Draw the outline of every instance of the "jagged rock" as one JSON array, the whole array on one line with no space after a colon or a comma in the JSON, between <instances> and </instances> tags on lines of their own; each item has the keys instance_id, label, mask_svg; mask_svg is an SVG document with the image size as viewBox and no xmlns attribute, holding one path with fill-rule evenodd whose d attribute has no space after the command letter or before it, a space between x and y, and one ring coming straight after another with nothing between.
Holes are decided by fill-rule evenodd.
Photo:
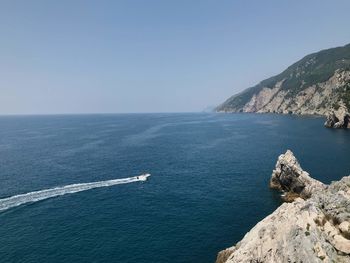
<instances>
[{"instance_id":1,"label":"jagged rock","mask_svg":"<svg viewBox=\"0 0 350 263\"><path fill-rule=\"evenodd\" d=\"M332 114L331 112L328 116L327 114L326 122L324 123L325 127L329 128L333 128L336 122L337 124L339 121L339 120L335 115L333 111Z\"/></svg>"},{"instance_id":2,"label":"jagged rock","mask_svg":"<svg viewBox=\"0 0 350 263\"><path fill-rule=\"evenodd\" d=\"M299 191L300 185L304 185L301 192L306 190L311 191L311 197L307 199L297 198L292 203L283 203L278 209L261 221L246 234L243 239L234 246L229 248L218 254L217 263L285 262L302 262L306 263L329 262L350 263L350 190L350 176L342 178L339 182L334 182L327 187L310 177L305 180L304 176L306 172L302 170L293 153L287 150L286 154L280 156L274 170L272 183L277 184L279 189L294 190ZM280 181L280 176L288 178Z\"/></svg>"},{"instance_id":3,"label":"jagged rock","mask_svg":"<svg viewBox=\"0 0 350 263\"><path fill-rule=\"evenodd\" d=\"M234 251L236 249L232 248L229 248L219 252L216 260L216 263L223 263L227 261L227 260Z\"/></svg>"},{"instance_id":4,"label":"jagged rock","mask_svg":"<svg viewBox=\"0 0 350 263\"><path fill-rule=\"evenodd\" d=\"M270 182L270 187L276 189L280 190L284 192L283 199L286 201L293 201L295 198L300 197L304 199L309 198L314 191L318 189L322 189L326 188L324 184L310 177L308 173L303 170L294 155L290 150L287 150L286 153L279 156L275 169L273 171Z\"/></svg>"},{"instance_id":5,"label":"jagged rock","mask_svg":"<svg viewBox=\"0 0 350 263\"><path fill-rule=\"evenodd\" d=\"M329 128L349 128L350 120L350 115L347 109L344 105L343 105L339 107L337 111L334 111L330 113L327 117L326 121L324 125Z\"/></svg>"},{"instance_id":6,"label":"jagged rock","mask_svg":"<svg viewBox=\"0 0 350 263\"><path fill-rule=\"evenodd\" d=\"M339 229L341 232L343 236L347 237L347 239L350 239L350 223L348 221L344 221L340 224L339 225Z\"/></svg>"}]
</instances>

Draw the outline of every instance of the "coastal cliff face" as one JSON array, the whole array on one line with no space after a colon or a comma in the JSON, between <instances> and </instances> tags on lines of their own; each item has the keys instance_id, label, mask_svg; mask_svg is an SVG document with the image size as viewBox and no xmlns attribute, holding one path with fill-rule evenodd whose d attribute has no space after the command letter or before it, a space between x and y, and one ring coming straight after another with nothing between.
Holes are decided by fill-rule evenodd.
<instances>
[{"instance_id":1,"label":"coastal cliff face","mask_svg":"<svg viewBox=\"0 0 350 263\"><path fill-rule=\"evenodd\" d=\"M350 106L350 44L345 46L321 51L307 56L294 64L278 75L260 82L259 84L233 96L216 108L216 112L244 112L267 113L314 115L320 115L329 116L325 124L326 127L343 128L350 128L350 116L349 112Z\"/></svg>"},{"instance_id":2,"label":"coastal cliff face","mask_svg":"<svg viewBox=\"0 0 350 263\"><path fill-rule=\"evenodd\" d=\"M218 255L216 263L255 262L350 262L350 176L344 177L339 181L333 183L328 186L310 177L308 173L303 171L292 152L288 151L279 157L269 185L283 191L285 196L289 194L293 197L283 204L274 212L261 221L246 234L243 239L234 246L222 251Z\"/></svg>"}]
</instances>

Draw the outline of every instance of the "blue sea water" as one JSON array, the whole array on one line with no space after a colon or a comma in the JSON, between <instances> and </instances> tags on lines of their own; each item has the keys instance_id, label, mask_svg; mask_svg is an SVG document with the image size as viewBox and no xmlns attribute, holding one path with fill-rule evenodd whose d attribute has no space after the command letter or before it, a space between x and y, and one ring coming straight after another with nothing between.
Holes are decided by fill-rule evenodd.
<instances>
[{"instance_id":1,"label":"blue sea water","mask_svg":"<svg viewBox=\"0 0 350 263\"><path fill-rule=\"evenodd\" d=\"M37 116L0 116L0 199L30 192L69 184L90 182L135 176L148 172L152 174L149 181L104 187L57 197L16 207L0 212L0 262L214 262L218 251L232 245L241 239L248 230L280 205L279 193L268 189L268 182L278 156L289 148L294 152L304 169L310 172L313 177L328 183L350 173L350 132L323 128L323 118L273 115L191 113L185 114L148 114Z\"/></svg>"}]
</instances>

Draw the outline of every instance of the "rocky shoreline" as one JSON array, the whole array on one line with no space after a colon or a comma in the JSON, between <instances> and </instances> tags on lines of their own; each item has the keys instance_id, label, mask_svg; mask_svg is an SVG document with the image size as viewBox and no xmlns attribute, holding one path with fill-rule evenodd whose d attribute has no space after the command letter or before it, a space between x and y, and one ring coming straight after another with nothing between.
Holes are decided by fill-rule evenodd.
<instances>
[{"instance_id":1,"label":"rocky shoreline","mask_svg":"<svg viewBox=\"0 0 350 263\"><path fill-rule=\"evenodd\" d=\"M326 185L312 178L307 172L303 170L292 152L288 150L285 154L280 155L270 180L270 187L283 192L282 198L286 201L270 215L261 221L248 232L241 241L235 245L220 252L217 257L216 263L255 262L344 262L350 263L350 176L344 177L339 181Z\"/></svg>"}]
</instances>

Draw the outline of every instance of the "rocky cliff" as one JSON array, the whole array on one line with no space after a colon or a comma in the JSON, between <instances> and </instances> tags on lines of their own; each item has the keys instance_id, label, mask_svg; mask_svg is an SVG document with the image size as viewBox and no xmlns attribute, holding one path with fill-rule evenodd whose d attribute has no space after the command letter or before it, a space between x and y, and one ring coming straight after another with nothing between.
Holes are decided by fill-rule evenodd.
<instances>
[{"instance_id":1,"label":"rocky cliff","mask_svg":"<svg viewBox=\"0 0 350 263\"><path fill-rule=\"evenodd\" d=\"M303 171L292 152L288 151L278 159L270 181L270 186L276 188L293 197L283 204L274 212L261 221L246 234L243 239L234 246L219 252L216 263L253 262L305 262L350 262L350 176L343 178L339 181L326 185L310 177L308 173Z\"/></svg>"},{"instance_id":2,"label":"rocky cliff","mask_svg":"<svg viewBox=\"0 0 350 263\"><path fill-rule=\"evenodd\" d=\"M345 46L321 51L307 56L289 67L279 75L269 78L250 88L238 94L233 96L216 108L216 112L245 112L268 113L295 114L306 114L330 116L325 124L327 127L342 128L350 127L349 121L350 117L349 111L350 107L350 44Z\"/></svg>"},{"instance_id":3,"label":"rocky cliff","mask_svg":"<svg viewBox=\"0 0 350 263\"><path fill-rule=\"evenodd\" d=\"M310 197L312 193L316 191L325 189L326 187L324 184L310 177L308 173L302 169L299 163L293 153L289 150L284 154L280 155L277 161L275 169L273 171L270 181L270 188L279 190L283 192L282 199L285 201L290 202L299 197L306 199Z\"/></svg>"}]
</instances>

